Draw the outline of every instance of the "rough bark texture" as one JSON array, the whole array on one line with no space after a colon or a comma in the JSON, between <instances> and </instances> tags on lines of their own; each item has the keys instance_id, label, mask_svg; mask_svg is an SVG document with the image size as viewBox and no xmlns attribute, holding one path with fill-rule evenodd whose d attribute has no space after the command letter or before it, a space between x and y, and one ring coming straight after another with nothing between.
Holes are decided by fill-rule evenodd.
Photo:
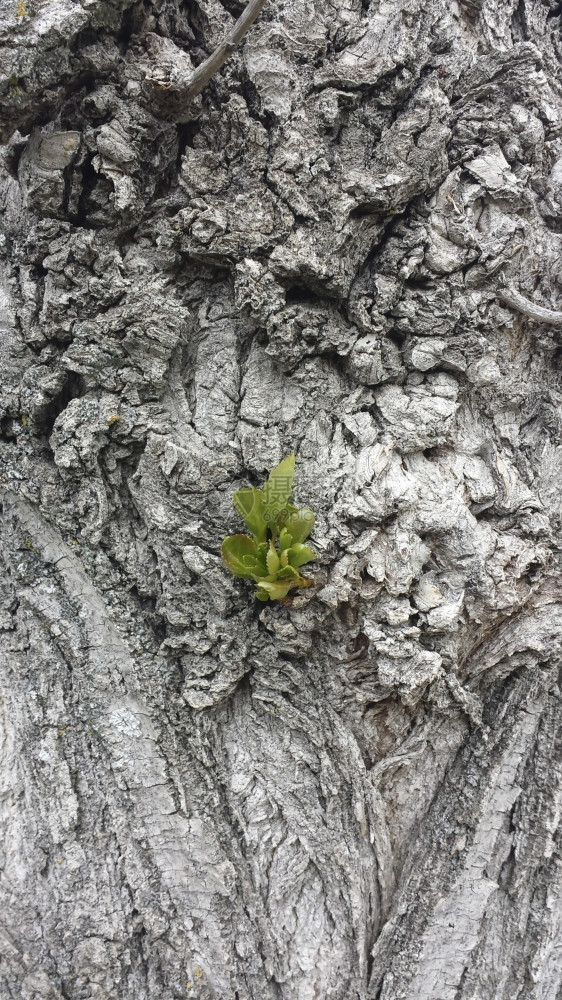
<instances>
[{"instance_id":1,"label":"rough bark texture","mask_svg":"<svg viewBox=\"0 0 562 1000\"><path fill-rule=\"evenodd\" d=\"M556 1000L562 989L559 688L562 601L559 567L562 461L558 342L562 301L562 136L561 9L556 0L270 0L243 44L197 98L189 99L190 78L244 9L239 0L0 0L3 253L0 292L2 526L0 1000ZM234 488L255 483L293 448L297 454L297 501L317 511L315 585L287 607L255 603L250 586L231 577L218 558L221 539L241 527L230 502Z\"/></svg>"}]
</instances>

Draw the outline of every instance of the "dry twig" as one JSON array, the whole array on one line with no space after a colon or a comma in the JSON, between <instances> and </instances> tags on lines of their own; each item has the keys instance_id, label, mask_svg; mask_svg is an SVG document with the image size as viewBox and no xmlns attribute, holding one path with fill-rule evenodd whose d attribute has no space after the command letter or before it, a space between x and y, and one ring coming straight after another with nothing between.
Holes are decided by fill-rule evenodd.
<instances>
[{"instance_id":1,"label":"dry twig","mask_svg":"<svg viewBox=\"0 0 562 1000\"><path fill-rule=\"evenodd\" d=\"M513 289L508 287L499 290L498 295L503 302L524 315L540 323L543 323L558 327L562 327L562 311L552 310L535 304Z\"/></svg>"},{"instance_id":2,"label":"dry twig","mask_svg":"<svg viewBox=\"0 0 562 1000\"><path fill-rule=\"evenodd\" d=\"M261 12L268 0L251 0L232 29L209 57L195 70L188 87L188 97L192 98L198 95L206 84L221 67L237 46Z\"/></svg>"}]
</instances>

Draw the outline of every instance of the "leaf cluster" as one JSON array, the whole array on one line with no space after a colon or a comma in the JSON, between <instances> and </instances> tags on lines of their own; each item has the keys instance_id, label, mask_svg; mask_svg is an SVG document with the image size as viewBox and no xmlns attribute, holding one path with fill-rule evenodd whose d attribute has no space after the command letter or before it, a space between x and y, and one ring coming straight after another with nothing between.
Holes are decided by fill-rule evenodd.
<instances>
[{"instance_id":1,"label":"leaf cluster","mask_svg":"<svg viewBox=\"0 0 562 1000\"><path fill-rule=\"evenodd\" d=\"M314 525L314 513L308 509L298 509L289 503L293 485L295 457L292 453L271 471L263 489L247 488L236 491L233 496L234 506L251 534L237 534L227 537L222 544L221 551L224 562L235 576L256 581L255 596L261 601L285 599L292 588L309 586L311 581L299 574L300 567L316 558L311 548L304 544Z\"/></svg>"}]
</instances>

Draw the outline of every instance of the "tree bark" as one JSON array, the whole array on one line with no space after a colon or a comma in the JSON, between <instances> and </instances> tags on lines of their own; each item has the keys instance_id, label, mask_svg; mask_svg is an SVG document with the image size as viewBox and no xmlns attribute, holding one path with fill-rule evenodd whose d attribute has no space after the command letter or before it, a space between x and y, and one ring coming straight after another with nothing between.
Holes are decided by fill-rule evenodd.
<instances>
[{"instance_id":1,"label":"tree bark","mask_svg":"<svg viewBox=\"0 0 562 1000\"><path fill-rule=\"evenodd\" d=\"M553 0L428 0L270 1L239 47L195 99L189 82L243 12L239 0L6 0L0 5L1 249L1 705L0 999L6 1000L555 1000L562 995L559 670L562 620L559 560L562 470L560 364L562 185L561 7ZM316 511L314 585L287 605L255 602L250 584L231 577L219 558L221 539L243 528L230 502L234 489L260 482L293 449L297 454L296 500Z\"/></svg>"}]
</instances>

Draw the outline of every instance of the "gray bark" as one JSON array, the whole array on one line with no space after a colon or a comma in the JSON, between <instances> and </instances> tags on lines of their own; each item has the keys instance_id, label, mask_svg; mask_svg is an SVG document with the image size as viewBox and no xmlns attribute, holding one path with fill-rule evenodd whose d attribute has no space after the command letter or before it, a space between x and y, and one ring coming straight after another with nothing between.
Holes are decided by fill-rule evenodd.
<instances>
[{"instance_id":1,"label":"gray bark","mask_svg":"<svg viewBox=\"0 0 562 1000\"><path fill-rule=\"evenodd\" d=\"M189 83L244 9L239 0L0 0L1 266L0 280L2 559L1 593L0 1000L554 1000L562 995L559 672L562 617L559 561L562 465L559 330L562 305L562 96L560 6L553 0L413 0L271 0L237 50L195 99ZM231 577L218 559L222 538L242 527L230 503L234 489L254 483L292 449L297 453L296 499L316 511L314 585L287 606L255 602L250 585Z\"/></svg>"}]
</instances>

